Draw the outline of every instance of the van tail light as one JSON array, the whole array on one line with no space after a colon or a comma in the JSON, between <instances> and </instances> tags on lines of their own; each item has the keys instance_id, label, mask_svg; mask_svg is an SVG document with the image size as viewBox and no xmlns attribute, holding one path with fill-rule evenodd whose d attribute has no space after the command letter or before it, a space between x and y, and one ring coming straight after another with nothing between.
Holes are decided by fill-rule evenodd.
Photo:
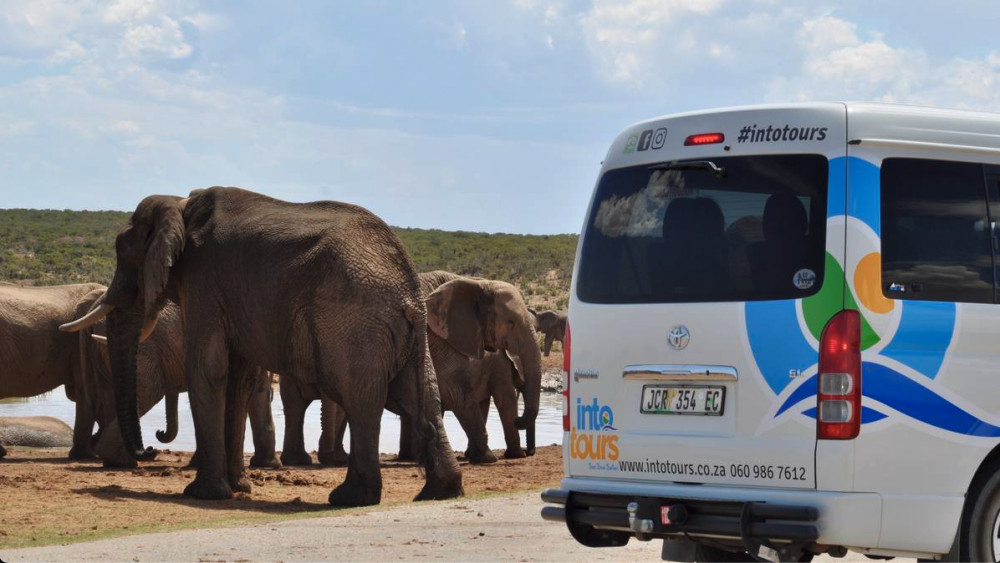
<instances>
[{"instance_id":1,"label":"van tail light","mask_svg":"<svg viewBox=\"0 0 1000 563\"><path fill-rule=\"evenodd\" d=\"M856 438L860 433L862 386L860 336L860 316L857 310L844 310L834 316L826 325L821 335L817 397L817 439L847 440Z\"/></svg>"},{"instance_id":2,"label":"van tail light","mask_svg":"<svg viewBox=\"0 0 1000 563\"><path fill-rule=\"evenodd\" d=\"M570 385L571 379L570 375L571 353L571 336L569 323L567 321L563 344L563 389L562 393L563 397L563 411L562 424L564 433L570 431Z\"/></svg>"}]
</instances>

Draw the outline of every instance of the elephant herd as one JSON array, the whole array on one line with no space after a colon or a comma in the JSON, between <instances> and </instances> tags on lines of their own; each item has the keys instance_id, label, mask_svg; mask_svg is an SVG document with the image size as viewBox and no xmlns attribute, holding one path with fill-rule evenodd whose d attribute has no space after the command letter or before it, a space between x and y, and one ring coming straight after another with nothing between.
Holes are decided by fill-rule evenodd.
<instances>
[{"instance_id":1,"label":"elephant herd","mask_svg":"<svg viewBox=\"0 0 1000 563\"><path fill-rule=\"evenodd\" d=\"M115 240L116 268L110 285L87 284L33 288L0 284L0 398L33 396L63 385L76 408L71 459L99 456L110 466L132 467L157 453L143 444L138 418L166 396L167 428L156 437L167 442L177 433L177 394L188 392L196 439L196 477L183 492L198 499L225 499L250 490L243 465L245 425L249 415L255 452L250 465L261 467L312 463L301 434L305 410L314 399L322 402L319 460L325 464L347 464L346 479L330 493L329 502L337 507L379 504L382 486L377 447L383 408L401 416L400 457L413 459L423 466L425 483L416 500L452 498L463 494L462 475L442 424L442 410L452 410L468 437L467 459L474 464L497 461L487 440L485 421L491 398L498 408L506 442L505 458L533 455L541 382L541 355L534 331L543 329L540 316L527 308L518 290L508 283L437 272L418 274L402 243L382 220L361 207L337 202L289 203L241 189L216 187L192 192L188 197L150 196L143 200ZM270 407L272 374L277 374L286 421L283 451L278 461ZM351 427L350 455L343 450L343 435ZM526 447L522 450L518 429L526 430ZM524 411L517 415L518 396L524 396Z\"/></svg>"}]
</instances>

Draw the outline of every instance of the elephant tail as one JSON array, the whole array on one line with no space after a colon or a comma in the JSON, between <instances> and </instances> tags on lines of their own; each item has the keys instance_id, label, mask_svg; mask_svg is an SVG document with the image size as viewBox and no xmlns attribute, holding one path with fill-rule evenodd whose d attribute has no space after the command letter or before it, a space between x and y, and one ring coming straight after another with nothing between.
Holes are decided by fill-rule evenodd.
<instances>
[{"instance_id":1,"label":"elephant tail","mask_svg":"<svg viewBox=\"0 0 1000 563\"><path fill-rule=\"evenodd\" d=\"M425 486L415 500L425 500L451 498L464 494L460 470L444 429L439 390L427 340L428 332L425 305L419 301L414 304L408 304L405 310L406 318L413 327L412 342L407 360L399 375L409 380L405 387L412 388L415 413L412 436L412 449L419 464L423 467L426 474Z\"/></svg>"}]
</instances>

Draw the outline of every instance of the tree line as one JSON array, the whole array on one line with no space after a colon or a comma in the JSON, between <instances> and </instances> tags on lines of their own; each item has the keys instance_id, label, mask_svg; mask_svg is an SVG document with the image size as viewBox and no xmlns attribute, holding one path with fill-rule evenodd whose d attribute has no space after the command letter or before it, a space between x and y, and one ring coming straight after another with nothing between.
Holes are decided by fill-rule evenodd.
<instances>
[{"instance_id":1,"label":"tree line","mask_svg":"<svg viewBox=\"0 0 1000 563\"><path fill-rule=\"evenodd\" d=\"M130 213L113 211L79 211L0 209L0 280L27 285L51 285L88 282L109 283L115 268L114 241L119 230L128 220ZM520 287L529 303L564 308L577 244L577 235L536 235L494 234L393 227L406 247L419 271L442 269L462 274L509 281Z\"/></svg>"}]
</instances>

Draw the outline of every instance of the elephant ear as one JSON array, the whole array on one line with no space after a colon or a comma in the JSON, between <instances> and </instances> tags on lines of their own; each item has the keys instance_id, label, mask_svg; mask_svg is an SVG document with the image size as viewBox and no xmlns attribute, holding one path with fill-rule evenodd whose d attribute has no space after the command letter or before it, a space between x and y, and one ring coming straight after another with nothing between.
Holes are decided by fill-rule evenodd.
<instances>
[{"instance_id":1,"label":"elephant ear","mask_svg":"<svg viewBox=\"0 0 1000 563\"><path fill-rule=\"evenodd\" d=\"M475 281L464 279L455 279L439 286L426 299L428 326L432 332L446 341L453 347L467 357L478 359L483 359L485 352L484 342L487 312L485 308L483 285Z\"/></svg>"},{"instance_id":2,"label":"elephant ear","mask_svg":"<svg viewBox=\"0 0 1000 563\"><path fill-rule=\"evenodd\" d=\"M147 249L143 266L143 292L146 311L151 311L166 288L170 274L170 270L183 250L185 237L185 230L182 212L184 199L180 202L168 203L163 205L157 216L153 230L152 239Z\"/></svg>"},{"instance_id":3,"label":"elephant ear","mask_svg":"<svg viewBox=\"0 0 1000 563\"><path fill-rule=\"evenodd\" d=\"M523 375L524 371L523 365L519 356L512 355L507 351L502 351L506 355L506 359L512 364L512 383L516 389L523 390L526 383Z\"/></svg>"}]
</instances>

